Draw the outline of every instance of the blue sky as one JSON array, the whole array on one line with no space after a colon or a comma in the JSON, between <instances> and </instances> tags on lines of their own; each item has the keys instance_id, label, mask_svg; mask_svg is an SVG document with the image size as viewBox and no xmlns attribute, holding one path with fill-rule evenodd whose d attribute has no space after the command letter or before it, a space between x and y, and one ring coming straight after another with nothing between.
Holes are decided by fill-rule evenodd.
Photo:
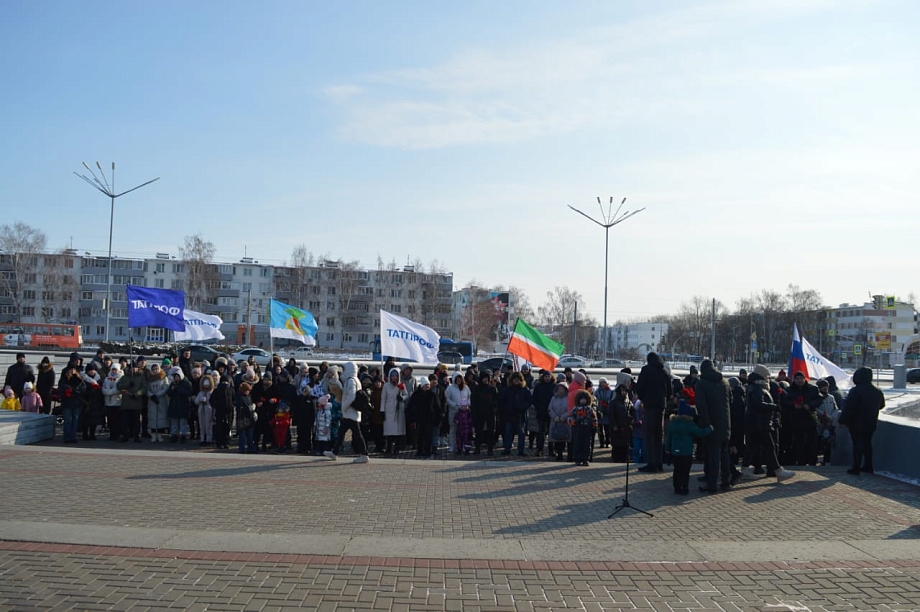
<instances>
[{"instance_id":1,"label":"blue sky","mask_svg":"<svg viewBox=\"0 0 920 612\"><path fill-rule=\"evenodd\" d=\"M865 300L869 292L906 296L920 288L912 267L920 237L915 207L920 190L918 40L920 5L912 1L734 0L719 2L199 2L195 3L31 2L13 0L0 7L0 58L6 86L2 98L3 222L22 220L45 229L51 246L105 253L108 237L108 201L71 174L85 162L115 163L118 191L157 176L162 180L120 200L116 207L114 251L134 256L177 251L185 236L200 232L216 244L218 259L232 261L246 254L264 262L282 262L303 242L315 253L360 260L368 268L383 260L436 259L455 274L455 284L519 285L537 306L552 287L564 284L582 293L594 318L603 318L603 232L567 208L568 203L597 214L596 197L628 198L626 208L646 210L611 232L610 321L675 311L695 294L729 304L764 288L782 290L790 283L819 290L828 305Z\"/></svg>"}]
</instances>

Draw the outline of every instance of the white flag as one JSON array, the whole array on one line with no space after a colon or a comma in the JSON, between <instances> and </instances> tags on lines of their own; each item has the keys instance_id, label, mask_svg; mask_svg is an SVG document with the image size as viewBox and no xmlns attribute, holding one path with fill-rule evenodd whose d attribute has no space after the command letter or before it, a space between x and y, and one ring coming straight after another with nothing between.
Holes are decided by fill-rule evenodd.
<instances>
[{"instance_id":1,"label":"white flag","mask_svg":"<svg viewBox=\"0 0 920 612\"><path fill-rule=\"evenodd\" d=\"M397 359L422 363L434 363L438 361L437 355L439 351L440 337L433 329L399 316L380 310L380 322L381 354Z\"/></svg>"},{"instance_id":2,"label":"white flag","mask_svg":"<svg viewBox=\"0 0 920 612\"><path fill-rule=\"evenodd\" d=\"M213 339L222 340L226 337L220 332L220 327L223 322L219 316L205 314L186 309L184 310L185 332L174 331L174 337L177 342L198 341Z\"/></svg>"},{"instance_id":3,"label":"white flag","mask_svg":"<svg viewBox=\"0 0 920 612\"><path fill-rule=\"evenodd\" d=\"M850 379L851 375L826 358L802 336L801 338L803 351L808 369L808 374L812 381L829 376L834 376L839 388L844 389L850 387Z\"/></svg>"}]
</instances>

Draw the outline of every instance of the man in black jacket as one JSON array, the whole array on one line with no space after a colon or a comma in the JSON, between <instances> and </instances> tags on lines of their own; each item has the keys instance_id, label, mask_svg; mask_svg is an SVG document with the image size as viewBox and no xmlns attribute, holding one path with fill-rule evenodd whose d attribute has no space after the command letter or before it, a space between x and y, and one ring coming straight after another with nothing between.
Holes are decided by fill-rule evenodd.
<instances>
[{"instance_id":1,"label":"man in black jacket","mask_svg":"<svg viewBox=\"0 0 920 612\"><path fill-rule=\"evenodd\" d=\"M534 384L532 393L533 409L536 413L536 418L539 425L536 442L537 451L535 456L542 456L545 443L545 438L549 429L549 423L548 407L556 385L551 372L546 370L542 370L540 376L539 381Z\"/></svg>"},{"instance_id":2,"label":"man in black jacket","mask_svg":"<svg viewBox=\"0 0 920 612\"><path fill-rule=\"evenodd\" d=\"M699 426L704 428L711 425L713 432L702 440L706 448L705 457L705 470L706 482L699 488L705 492L717 492L716 485L721 481L722 490L731 489L731 466L729 450L729 442L731 434L730 391L727 381L708 358L701 363L699 379L696 384L696 406L699 417Z\"/></svg>"},{"instance_id":3,"label":"man in black jacket","mask_svg":"<svg viewBox=\"0 0 920 612\"><path fill-rule=\"evenodd\" d=\"M805 375L802 371L796 371L793 378L793 383L781 396L781 404L784 411L782 436L790 436L791 461L796 465L817 465L817 408L823 403L823 399L817 387L807 382Z\"/></svg>"},{"instance_id":4,"label":"man in black jacket","mask_svg":"<svg viewBox=\"0 0 920 612\"><path fill-rule=\"evenodd\" d=\"M853 442L853 467L846 471L850 474L857 475L861 472L874 473L873 460L872 438L877 427L879 413L885 406L884 396L881 390L872 383L872 370L867 367L859 367L853 375L854 386L848 393L843 413L839 422L847 426L850 431Z\"/></svg>"},{"instance_id":5,"label":"man in black jacket","mask_svg":"<svg viewBox=\"0 0 920 612\"><path fill-rule=\"evenodd\" d=\"M671 389L671 375L660 356L653 351L647 354L647 364L641 369L636 386L637 397L642 401L644 412L646 442L648 457L648 464L638 470L645 472L663 472L663 419Z\"/></svg>"},{"instance_id":6,"label":"man in black jacket","mask_svg":"<svg viewBox=\"0 0 920 612\"><path fill-rule=\"evenodd\" d=\"M16 362L8 368L4 384L4 387L9 386L18 398L22 399L24 383L28 382L35 383L35 378L33 368L26 364L26 355L23 353L17 353L16 358Z\"/></svg>"}]
</instances>

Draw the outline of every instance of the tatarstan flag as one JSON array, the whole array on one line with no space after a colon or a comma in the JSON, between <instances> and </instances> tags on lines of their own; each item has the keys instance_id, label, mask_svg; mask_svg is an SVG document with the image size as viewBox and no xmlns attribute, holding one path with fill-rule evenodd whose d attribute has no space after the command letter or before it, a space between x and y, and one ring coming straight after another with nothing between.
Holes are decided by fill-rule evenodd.
<instances>
[{"instance_id":1,"label":"tatarstan flag","mask_svg":"<svg viewBox=\"0 0 920 612\"><path fill-rule=\"evenodd\" d=\"M555 367L564 350L564 345L548 337L521 319L517 319L508 347L508 352L528 361L537 367L552 371Z\"/></svg>"}]
</instances>

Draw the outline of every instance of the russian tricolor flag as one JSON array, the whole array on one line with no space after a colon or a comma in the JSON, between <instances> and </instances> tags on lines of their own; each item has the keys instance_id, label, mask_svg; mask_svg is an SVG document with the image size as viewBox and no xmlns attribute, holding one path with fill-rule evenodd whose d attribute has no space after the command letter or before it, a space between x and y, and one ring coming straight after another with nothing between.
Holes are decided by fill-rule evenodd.
<instances>
[{"instance_id":1,"label":"russian tricolor flag","mask_svg":"<svg viewBox=\"0 0 920 612\"><path fill-rule=\"evenodd\" d=\"M841 389L849 386L850 374L845 371L821 355L805 338L801 337L796 324L794 324L793 339L787 371L790 378L799 370L805 374L806 380L824 378L832 375Z\"/></svg>"}]
</instances>

